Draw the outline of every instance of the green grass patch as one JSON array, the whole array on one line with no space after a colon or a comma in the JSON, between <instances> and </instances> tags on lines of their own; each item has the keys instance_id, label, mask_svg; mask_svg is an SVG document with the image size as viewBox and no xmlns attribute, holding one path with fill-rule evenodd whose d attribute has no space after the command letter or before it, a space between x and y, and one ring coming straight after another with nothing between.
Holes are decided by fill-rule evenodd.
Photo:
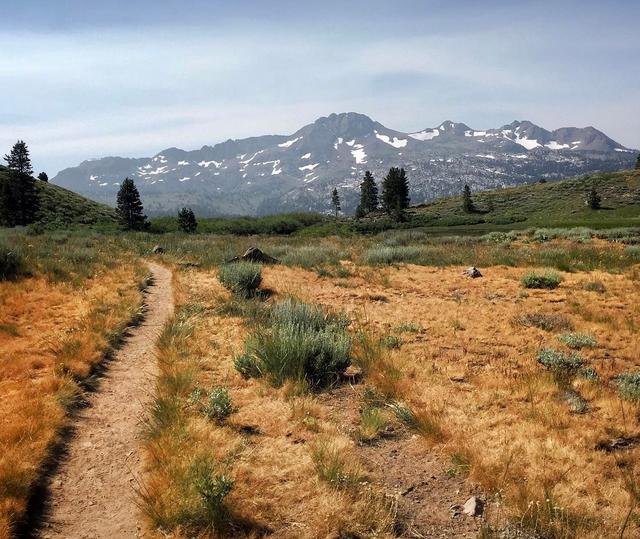
<instances>
[{"instance_id":1,"label":"green grass patch","mask_svg":"<svg viewBox=\"0 0 640 539\"><path fill-rule=\"evenodd\" d=\"M572 332L568 333L563 333L557 337L558 341L570 348L574 349L591 348L596 346L597 342L594 336L589 334L575 333Z\"/></svg>"},{"instance_id":2,"label":"green grass patch","mask_svg":"<svg viewBox=\"0 0 640 539\"><path fill-rule=\"evenodd\" d=\"M562 278L556 272L549 271L542 273L533 272L527 273L521 280L522 287L533 289L555 289L560 285Z\"/></svg>"},{"instance_id":3,"label":"green grass patch","mask_svg":"<svg viewBox=\"0 0 640 539\"><path fill-rule=\"evenodd\" d=\"M262 279L261 271L262 267L258 264L243 262L234 262L221 265L218 272L218 277L221 283L228 289L239 296L247 298L253 296L256 292L261 283Z\"/></svg>"},{"instance_id":4,"label":"green grass patch","mask_svg":"<svg viewBox=\"0 0 640 539\"><path fill-rule=\"evenodd\" d=\"M625 373L617 377L616 382L619 394L623 398L635 402L640 402L640 370L633 373Z\"/></svg>"}]
</instances>

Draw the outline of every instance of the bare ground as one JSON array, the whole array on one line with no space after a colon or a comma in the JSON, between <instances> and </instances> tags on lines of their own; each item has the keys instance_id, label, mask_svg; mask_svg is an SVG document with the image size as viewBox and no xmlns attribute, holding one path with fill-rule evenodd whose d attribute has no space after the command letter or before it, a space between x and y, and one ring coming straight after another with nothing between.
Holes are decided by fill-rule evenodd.
<instances>
[{"instance_id":1,"label":"bare ground","mask_svg":"<svg viewBox=\"0 0 640 539\"><path fill-rule=\"evenodd\" d=\"M80 410L66 458L60 465L51 481L48 512L39 536L45 539L66 538L94 538L141 537L142 530L135 498L135 491L142 469L140 450L141 424L152 396L157 369L154 350L156 340L173 310L171 271L157 264L149 263L154 278L145 298L147 313L145 321L137 328L132 329L124 345L115 354L100 384L100 389L89 397L88 406Z\"/></svg>"},{"instance_id":2,"label":"bare ground","mask_svg":"<svg viewBox=\"0 0 640 539\"><path fill-rule=\"evenodd\" d=\"M357 446L360 458L373 479L390 495L397 499L399 523L398 536L405 538L466 538L477 537L481 523L479 519L452 512L452 506L461 506L471 495L483 496L478 488L463 478L450 473L447 460L443 454L427 448L422 438L401 427L370 444L362 443ZM362 401L362 385L344 385L336 388L321 397L321 402L332 410L331 417L339 426L339 430L352 437L359 424L359 408Z\"/></svg>"}]
</instances>

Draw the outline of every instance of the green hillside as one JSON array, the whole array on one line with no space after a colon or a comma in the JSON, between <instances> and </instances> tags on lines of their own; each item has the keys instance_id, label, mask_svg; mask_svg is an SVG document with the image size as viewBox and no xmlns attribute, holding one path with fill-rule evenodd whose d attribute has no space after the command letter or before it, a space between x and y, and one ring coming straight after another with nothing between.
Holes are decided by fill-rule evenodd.
<instances>
[{"instance_id":1,"label":"green hillside","mask_svg":"<svg viewBox=\"0 0 640 539\"><path fill-rule=\"evenodd\" d=\"M116 223L116 214L113 208L88 199L78 194L61 187L41 181L36 181L40 205L38 222L44 226L55 228L63 228L78 225L110 225ZM9 175L6 168L0 166L0 180Z\"/></svg>"},{"instance_id":2,"label":"green hillside","mask_svg":"<svg viewBox=\"0 0 640 539\"><path fill-rule=\"evenodd\" d=\"M473 193L474 213L464 213L462 206L462 196L443 198L411 208L413 226L450 227L472 229L514 228L559 226L587 226L592 228L618 226L640 226L640 170L596 174L554 182L544 183ZM602 199L601 209L593 210L586 204L587 197L593 186Z\"/></svg>"}]
</instances>

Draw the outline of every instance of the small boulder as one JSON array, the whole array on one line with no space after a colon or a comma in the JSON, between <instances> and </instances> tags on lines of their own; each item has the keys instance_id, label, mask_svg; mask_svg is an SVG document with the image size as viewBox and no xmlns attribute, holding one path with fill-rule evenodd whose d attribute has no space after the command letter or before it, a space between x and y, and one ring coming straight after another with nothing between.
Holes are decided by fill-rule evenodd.
<instances>
[{"instance_id":1,"label":"small boulder","mask_svg":"<svg viewBox=\"0 0 640 539\"><path fill-rule=\"evenodd\" d=\"M482 275L480 271L475 267L470 267L465 270L464 269L463 275L464 275L471 278L477 278L482 277Z\"/></svg>"},{"instance_id":2,"label":"small boulder","mask_svg":"<svg viewBox=\"0 0 640 539\"><path fill-rule=\"evenodd\" d=\"M476 517L482 515L484 508L484 504L480 498L473 496L467 500L463 506L462 511L465 515Z\"/></svg>"},{"instance_id":3,"label":"small boulder","mask_svg":"<svg viewBox=\"0 0 640 539\"><path fill-rule=\"evenodd\" d=\"M165 252L164 248L163 247L159 245L155 245L152 250L152 253L155 254L161 254Z\"/></svg>"},{"instance_id":4,"label":"small boulder","mask_svg":"<svg viewBox=\"0 0 640 539\"><path fill-rule=\"evenodd\" d=\"M347 380L353 383L357 383L361 380L363 373L362 369L353 365L349 365L343 373L343 377Z\"/></svg>"}]
</instances>

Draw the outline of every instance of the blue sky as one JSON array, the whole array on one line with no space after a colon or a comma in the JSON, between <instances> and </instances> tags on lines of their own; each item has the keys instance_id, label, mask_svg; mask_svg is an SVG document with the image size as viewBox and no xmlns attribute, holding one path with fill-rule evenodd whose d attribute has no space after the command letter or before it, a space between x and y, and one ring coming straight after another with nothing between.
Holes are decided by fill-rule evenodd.
<instances>
[{"instance_id":1,"label":"blue sky","mask_svg":"<svg viewBox=\"0 0 640 539\"><path fill-rule=\"evenodd\" d=\"M392 128L411 131L433 126L446 119L465 122L474 128L498 127L515 119L528 119L547 128L594 125L628 147L640 148L640 3L634 0L592 1L495 1L377 0L341 2L158 0L99 1L61 0L0 0L3 16L0 34L0 149L3 153L20 137L29 143L35 168L53 174L84 159L108 155L147 156L171 146L191 149L233 138L272 133L287 134L330 112L355 111L364 113Z\"/></svg>"}]
</instances>

